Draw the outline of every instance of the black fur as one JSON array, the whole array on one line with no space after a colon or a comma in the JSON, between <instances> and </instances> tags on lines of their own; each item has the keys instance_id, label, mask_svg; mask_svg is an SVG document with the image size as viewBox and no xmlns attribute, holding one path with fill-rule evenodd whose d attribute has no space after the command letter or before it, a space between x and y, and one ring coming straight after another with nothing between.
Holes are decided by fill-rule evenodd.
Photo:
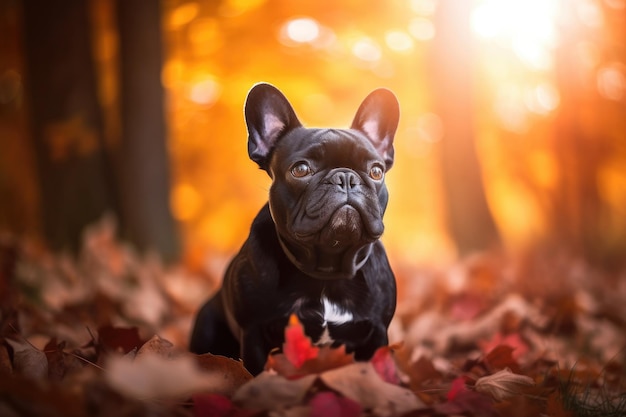
<instances>
[{"instance_id":1,"label":"black fur","mask_svg":"<svg viewBox=\"0 0 626 417\"><path fill-rule=\"evenodd\" d=\"M358 110L351 129L306 129L301 125L286 98L275 87L261 83L251 90L246 103L246 120L249 134L248 147L250 157L273 178L269 200L255 218L248 238L227 269L222 288L199 310L190 343L190 350L197 353L209 352L241 359L252 374L262 372L269 351L282 346L285 327L291 314L297 314L312 341L319 340L326 328L335 345L343 344L359 360L368 360L377 348L388 344L387 329L395 310L396 296L395 279L383 247L378 240L383 231L382 217L387 204L388 194L383 180L371 173L374 165L386 172L393 162L393 140L398 120L398 107L394 95L386 90L377 90L368 96ZM352 319L344 323L324 323L322 297L352 315ZM310 174L302 177L293 175L293 167L303 162L310 168Z\"/></svg>"}]
</instances>

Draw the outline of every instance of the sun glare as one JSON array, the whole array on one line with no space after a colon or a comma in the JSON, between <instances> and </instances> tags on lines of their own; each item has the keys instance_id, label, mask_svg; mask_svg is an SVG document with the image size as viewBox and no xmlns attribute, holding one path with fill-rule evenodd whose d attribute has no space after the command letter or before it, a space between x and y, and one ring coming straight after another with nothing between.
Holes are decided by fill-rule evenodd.
<instances>
[{"instance_id":1,"label":"sun glare","mask_svg":"<svg viewBox=\"0 0 626 417\"><path fill-rule=\"evenodd\" d=\"M471 19L472 30L479 37L509 44L520 60L533 69L548 69L550 65L551 50L556 44L557 39L556 20L558 0L483 0L477 5L472 14Z\"/></svg>"}]
</instances>

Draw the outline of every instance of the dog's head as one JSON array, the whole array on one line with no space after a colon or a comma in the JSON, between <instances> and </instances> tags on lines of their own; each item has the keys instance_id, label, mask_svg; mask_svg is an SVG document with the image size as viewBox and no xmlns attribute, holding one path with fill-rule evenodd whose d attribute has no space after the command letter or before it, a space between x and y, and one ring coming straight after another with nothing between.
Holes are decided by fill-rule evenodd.
<instances>
[{"instance_id":1,"label":"dog's head","mask_svg":"<svg viewBox=\"0 0 626 417\"><path fill-rule=\"evenodd\" d=\"M383 216L389 196L384 181L386 172L391 168L394 159L393 140L399 117L399 107L396 97L387 89L378 89L369 94L361 104L350 129L310 129L302 126L289 102L279 90L268 84L257 84L249 93L244 107L248 133L248 150L250 158L272 177L269 199L270 209L282 247L289 258L299 269L311 276L322 279L352 278L368 258L372 245L383 233Z\"/></svg>"}]
</instances>

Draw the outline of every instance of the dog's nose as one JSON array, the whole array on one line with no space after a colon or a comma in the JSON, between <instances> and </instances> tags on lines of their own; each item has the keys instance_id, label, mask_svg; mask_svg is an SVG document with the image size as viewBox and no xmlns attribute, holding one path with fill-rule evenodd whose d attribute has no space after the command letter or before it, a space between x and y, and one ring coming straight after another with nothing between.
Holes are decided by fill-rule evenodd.
<instances>
[{"instance_id":1,"label":"dog's nose","mask_svg":"<svg viewBox=\"0 0 626 417\"><path fill-rule=\"evenodd\" d=\"M331 182L336 185L338 185L340 189L344 191L348 191L352 189L361 184L360 177L353 172L345 171L335 172L331 178Z\"/></svg>"}]
</instances>

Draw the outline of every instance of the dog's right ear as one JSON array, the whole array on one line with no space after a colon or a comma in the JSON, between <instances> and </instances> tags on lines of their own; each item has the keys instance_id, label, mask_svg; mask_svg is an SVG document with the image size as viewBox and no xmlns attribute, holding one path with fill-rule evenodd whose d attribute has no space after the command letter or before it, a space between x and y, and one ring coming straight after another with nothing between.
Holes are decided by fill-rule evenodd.
<instances>
[{"instance_id":1,"label":"dog's right ear","mask_svg":"<svg viewBox=\"0 0 626 417\"><path fill-rule=\"evenodd\" d=\"M248 133L248 149L249 157L267 172L270 155L279 139L288 131L301 125L291 105L283 94L274 86L265 83L255 84L248 94L245 105L245 117Z\"/></svg>"}]
</instances>

